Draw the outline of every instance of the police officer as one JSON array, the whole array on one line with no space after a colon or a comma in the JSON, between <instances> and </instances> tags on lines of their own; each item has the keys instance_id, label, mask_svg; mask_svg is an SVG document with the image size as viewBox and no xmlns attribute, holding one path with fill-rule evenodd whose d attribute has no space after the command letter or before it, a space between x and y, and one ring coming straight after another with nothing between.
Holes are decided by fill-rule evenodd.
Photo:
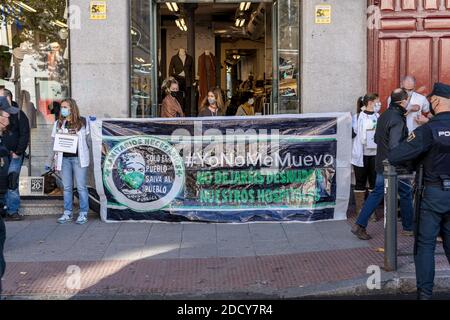
<instances>
[{"instance_id":1,"label":"police officer","mask_svg":"<svg viewBox=\"0 0 450 320\"><path fill-rule=\"evenodd\" d=\"M418 294L418 299L430 299L432 295L435 272L435 263L434 256L436 244L436 239L439 234L442 236L445 253L450 264L450 139L450 85L436 83L429 97L431 104L430 111L434 116L431 120L411 133L407 140L401 144L387 156L392 165L404 164L408 161L414 161L423 165L423 174L424 188L422 200L420 204L420 213L416 238L417 251L414 257L416 269L416 275Z\"/></svg>"},{"instance_id":2,"label":"police officer","mask_svg":"<svg viewBox=\"0 0 450 320\"><path fill-rule=\"evenodd\" d=\"M7 148L3 147L0 143L0 196L5 194L8 189L8 182L9 152ZM17 108L12 108L8 101L5 97L0 97L0 140L1 142L1 135L3 131L9 124L9 116L12 114L17 114L18 110ZM1 278L3 277L5 270L5 263L3 251L6 237L6 231L4 222L2 217L0 214L0 295L2 291L2 287Z\"/></svg>"}]
</instances>

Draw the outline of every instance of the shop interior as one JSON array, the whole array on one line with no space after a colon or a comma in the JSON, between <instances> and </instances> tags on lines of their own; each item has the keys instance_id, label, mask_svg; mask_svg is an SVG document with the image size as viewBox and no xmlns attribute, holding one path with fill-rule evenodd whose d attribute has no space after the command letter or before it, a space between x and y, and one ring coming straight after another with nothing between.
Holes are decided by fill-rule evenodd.
<instances>
[{"instance_id":1,"label":"shop interior","mask_svg":"<svg viewBox=\"0 0 450 320\"><path fill-rule=\"evenodd\" d=\"M298 106L298 51L294 51L294 56L279 56L279 47L275 50L279 62L274 69L274 53L273 42L274 32L279 32L273 28L273 1L267 2L207 2L191 3L165 2L156 4L155 11L157 22L155 28L156 40L139 30L139 25L132 26L132 38L138 38L141 49L134 49L132 91L132 117L159 117L161 105L164 94L160 89L165 78L174 77L178 82L183 94L179 101L185 115L191 117L197 116L210 88L221 88L224 106L221 116L235 116L239 106L245 103L250 91L254 96L253 115L264 115L278 113L274 109L273 96L293 97ZM150 63L148 57L152 50L152 44L157 46L157 67ZM156 78L157 84L157 103L149 103L152 99L151 82ZM274 70L279 69L276 81L274 93ZM152 78L153 66L157 71L157 76Z\"/></svg>"}]
</instances>

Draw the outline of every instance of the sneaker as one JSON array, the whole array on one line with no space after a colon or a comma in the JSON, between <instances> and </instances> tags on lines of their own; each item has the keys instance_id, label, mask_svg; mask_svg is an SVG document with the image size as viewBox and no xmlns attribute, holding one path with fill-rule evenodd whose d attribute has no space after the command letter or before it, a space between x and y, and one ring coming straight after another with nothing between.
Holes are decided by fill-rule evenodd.
<instances>
[{"instance_id":1,"label":"sneaker","mask_svg":"<svg viewBox=\"0 0 450 320\"><path fill-rule=\"evenodd\" d=\"M364 240L369 240L373 238L368 234L367 233L366 229L356 224L352 229L351 232L356 235L359 239Z\"/></svg>"},{"instance_id":2,"label":"sneaker","mask_svg":"<svg viewBox=\"0 0 450 320\"><path fill-rule=\"evenodd\" d=\"M76 224L81 225L82 225L88 222L87 215L88 214L80 214L76 222Z\"/></svg>"},{"instance_id":3,"label":"sneaker","mask_svg":"<svg viewBox=\"0 0 450 320\"><path fill-rule=\"evenodd\" d=\"M63 224L68 223L66 222L71 222L72 220L72 216L68 214L64 213L57 221L58 223Z\"/></svg>"},{"instance_id":4,"label":"sneaker","mask_svg":"<svg viewBox=\"0 0 450 320\"><path fill-rule=\"evenodd\" d=\"M23 219L23 217L18 213L14 213L12 214L7 214L6 219L4 220L9 221L22 221Z\"/></svg>"},{"instance_id":5,"label":"sneaker","mask_svg":"<svg viewBox=\"0 0 450 320\"><path fill-rule=\"evenodd\" d=\"M410 237L414 236L414 232L412 231L402 230L401 233L402 236Z\"/></svg>"}]
</instances>

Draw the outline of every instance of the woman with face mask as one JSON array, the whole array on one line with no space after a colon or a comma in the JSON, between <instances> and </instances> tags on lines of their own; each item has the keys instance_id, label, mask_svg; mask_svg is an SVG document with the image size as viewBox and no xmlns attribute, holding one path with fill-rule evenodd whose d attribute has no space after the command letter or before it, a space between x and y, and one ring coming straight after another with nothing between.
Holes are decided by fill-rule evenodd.
<instances>
[{"instance_id":1,"label":"woman with face mask","mask_svg":"<svg viewBox=\"0 0 450 320\"><path fill-rule=\"evenodd\" d=\"M55 138L57 134L65 134L74 135L78 137L77 145L75 153L52 152L52 163L46 166L46 170L53 169L61 172L64 191L64 214L58 219L58 223L63 224L72 221L73 215L73 193L74 177L76 178L77 186L77 191L79 195L80 208L80 212L76 223L81 225L88 221L87 217L89 209L89 202L87 186L87 173L90 162L89 149L87 143L90 132L89 125L85 118L80 116L79 109L75 100L71 99L65 99L61 104L61 109L59 119L55 122L52 133L52 138Z\"/></svg>"},{"instance_id":2,"label":"woman with face mask","mask_svg":"<svg viewBox=\"0 0 450 320\"><path fill-rule=\"evenodd\" d=\"M169 118L184 117L184 113L181 106L183 99L183 92L179 92L179 85L176 79L172 77L170 77L163 82L162 88L166 96L165 97L162 102L161 109L161 118Z\"/></svg>"},{"instance_id":3,"label":"woman with face mask","mask_svg":"<svg viewBox=\"0 0 450 320\"><path fill-rule=\"evenodd\" d=\"M354 136L352 154L352 163L355 174L356 184L354 192L357 215L364 204L367 188L369 184L369 191L374 189L376 180L375 161L377 147L374 141L375 132L381 108L381 103L378 94L374 93L370 93L358 99L357 108L357 113L354 117L353 122L353 126Z\"/></svg>"},{"instance_id":4,"label":"woman with face mask","mask_svg":"<svg viewBox=\"0 0 450 320\"><path fill-rule=\"evenodd\" d=\"M217 89L210 89L200 108L199 117L213 117L222 116L223 114L223 109L224 107L220 89L215 88Z\"/></svg>"},{"instance_id":5,"label":"woman with face mask","mask_svg":"<svg viewBox=\"0 0 450 320\"><path fill-rule=\"evenodd\" d=\"M242 98L243 104L240 105L237 111L236 116L254 116L255 114L255 108L254 110L255 101L254 94L251 92L244 92Z\"/></svg>"}]
</instances>

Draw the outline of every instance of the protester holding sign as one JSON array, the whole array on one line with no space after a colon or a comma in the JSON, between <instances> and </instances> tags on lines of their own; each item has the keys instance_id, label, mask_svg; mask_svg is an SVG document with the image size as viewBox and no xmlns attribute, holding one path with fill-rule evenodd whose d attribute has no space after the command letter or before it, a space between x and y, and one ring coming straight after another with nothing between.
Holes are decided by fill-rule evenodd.
<instances>
[{"instance_id":1,"label":"protester holding sign","mask_svg":"<svg viewBox=\"0 0 450 320\"><path fill-rule=\"evenodd\" d=\"M61 104L61 112L58 120L53 127L52 138L54 138L53 155L53 166L56 171L61 171L64 190L64 214L57 220L61 224L72 221L73 203L73 179L75 174L77 185L77 190L79 195L80 205L80 213L76 223L83 224L87 222L87 216L89 209L87 182L87 173L90 161L89 156L89 149L87 143L87 138L90 133L89 124L86 119L80 116L79 110L76 101L72 99L66 99ZM52 169L48 165L46 169Z\"/></svg>"},{"instance_id":2,"label":"protester holding sign","mask_svg":"<svg viewBox=\"0 0 450 320\"><path fill-rule=\"evenodd\" d=\"M358 215L364 203L368 183L370 191L374 190L376 178L375 162L377 146L374 140L375 130L379 116L379 112L381 105L378 94L374 93L369 93L358 99L358 110L357 119L355 127L355 131L356 135L353 141L352 160L352 164L355 172L356 184L354 191L355 199L355 206L356 212Z\"/></svg>"}]
</instances>

